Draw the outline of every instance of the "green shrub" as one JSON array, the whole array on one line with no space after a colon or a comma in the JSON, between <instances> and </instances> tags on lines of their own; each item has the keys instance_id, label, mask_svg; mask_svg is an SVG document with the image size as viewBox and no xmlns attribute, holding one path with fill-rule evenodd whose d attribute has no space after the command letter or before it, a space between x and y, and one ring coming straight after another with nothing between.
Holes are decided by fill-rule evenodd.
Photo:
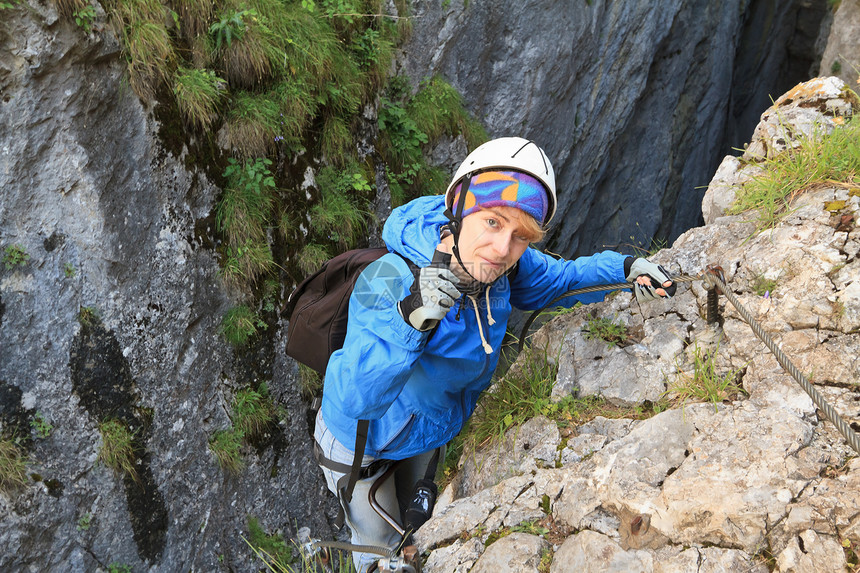
<instances>
[{"instance_id":1,"label":"green shrub","mask_svg":"<svg viewBox=\"0 0 860 573\"><path fill-rule=\"evenodd\" d=\"M53 430L53 427L41 412L37 412L34 417L30 422L30 426L36 432L37 436L44 439L50 437Z\"/></svg>"},{"instance_id":2,"label":"green shrub","mask_svg":"<svg viewBox=\"0 0 860 573\"><path fill-rule=\"evenodd\" d=\"M6 269L11 269L17 266L24 266L29 262L30 256L21 244L13 244L7 246L4 251L3 262Z\"/></svg>"},{"instance_id":3,"label":"green shrub","mask_svg":"<svg viewBox=\"0 0 860 573\"><path fill-rule=\"evenodd\" d=\"M266 323L260 319L254 311L247 306L243 305L239 305L228 310L223 317L221 327L221 332L228 341L235 346L243 346L247 344L250 339L257 335L260 329L267 329Z\"/></svg>"},{"instance_id":4,"label":"green shrub","mask_svg":"<svg viewBox=\"0 0 860 573\"><path fill-rule=\"evenodd\" d=\"M102 444L97 458L117 473L125 473L137 482L138 476L135 464L135 446L134 442L135 434L126 424L116 419L110 419L99 424L99 430L102 436Z\"/></svg>"}]
</instances>

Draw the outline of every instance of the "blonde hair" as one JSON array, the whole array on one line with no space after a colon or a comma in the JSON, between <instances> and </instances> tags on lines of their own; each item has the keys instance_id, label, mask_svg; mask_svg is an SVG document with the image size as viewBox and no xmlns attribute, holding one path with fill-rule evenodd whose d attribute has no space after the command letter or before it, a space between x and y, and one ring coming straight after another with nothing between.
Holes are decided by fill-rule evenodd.
<instances>
[{"instance_id":1,"label":"blonde hair","mask_svg":"<svg viewBox=\"0 0 860 573\"><path fill-rule=\"evenodd\" d=\"M520 210L522 214L520 218L520 223L523 227L526 235L530 243L535 243L540 241L544 238L546 231L534 217Z\"/></svg>"}]
</instances>

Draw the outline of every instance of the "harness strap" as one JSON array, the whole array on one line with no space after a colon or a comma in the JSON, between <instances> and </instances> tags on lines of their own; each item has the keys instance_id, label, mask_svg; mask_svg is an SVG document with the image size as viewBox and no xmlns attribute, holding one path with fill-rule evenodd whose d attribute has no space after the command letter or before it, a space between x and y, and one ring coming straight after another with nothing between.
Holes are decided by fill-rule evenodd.
<instances>
[{"instance_id":1,"label":"harness strap","mask_svg":"<svg viewBox=\"0 0 860 573\"><path fill-rule=\"evenodd\" d=\"M358 420L354 456L352 464L341 463L326 457L316 440L313 444L313 455L318 464L331 470L343 474L338 480L336 486L339 502L339 511L334 525L337 530L341 529L344 523L345 515L345 505L351 501L353 492L357 481L369 478L377 473L381 468L390 463L390 460L382 459L375 460L366 467L361 467L368 435L369 425L369 420Z\"/></svg>"}]
</instances>

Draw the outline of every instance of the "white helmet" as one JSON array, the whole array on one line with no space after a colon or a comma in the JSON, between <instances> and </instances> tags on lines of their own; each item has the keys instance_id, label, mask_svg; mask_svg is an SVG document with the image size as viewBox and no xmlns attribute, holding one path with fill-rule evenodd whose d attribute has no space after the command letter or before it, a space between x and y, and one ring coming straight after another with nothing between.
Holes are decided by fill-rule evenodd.
<instances>
[{"instance_id":1,"label":"white helmet","mask_svg":"<svg viewBox=\"0 0 860 573\"><path fill-rule=\"evenodd\" d=\"M486 142L471 152L458 168L446 192L446 208L453 210L454 190L462 178L482 171L507 169L524 172L538 179L547 188L548 204L547 214L543 225L548 224L555 214L557 202L554 171L550 162L541 148L535 142L519 137L503 137Z\"/></svg>"}]
</instances>

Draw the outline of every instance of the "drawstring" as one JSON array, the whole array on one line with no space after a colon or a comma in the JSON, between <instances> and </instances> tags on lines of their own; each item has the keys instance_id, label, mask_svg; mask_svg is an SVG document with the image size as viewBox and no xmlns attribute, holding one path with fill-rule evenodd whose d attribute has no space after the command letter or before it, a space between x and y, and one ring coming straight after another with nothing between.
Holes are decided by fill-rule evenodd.
<instances>
[{"instance_id":1,"label":"drawstring","mask_svg":"<svg viewBox=\"0 0 860 573\"><path fill-rule=\"evenodd\" d=\"M477 321L479 329L479 333L482 343L483 348L486 354L492 354L493 350L489 343L487 341L483 332L482 323L480 319L478 307L477 300L474 296L470 295L468 296L472 300Z\"/></svg>"},{"instance_id":2,"label":"drawstring","mask_svg":"<svg viewBox=\"0 0 860 573\"><path fill-rule=\"evenodd\" d=\"M491 309L490 299L489 297L491 285L488 283L485 293L485 299L487 303L487 310L488 322L489 326L493 326L496 322L492 316Z\"/></svg>"}]
</instances>

